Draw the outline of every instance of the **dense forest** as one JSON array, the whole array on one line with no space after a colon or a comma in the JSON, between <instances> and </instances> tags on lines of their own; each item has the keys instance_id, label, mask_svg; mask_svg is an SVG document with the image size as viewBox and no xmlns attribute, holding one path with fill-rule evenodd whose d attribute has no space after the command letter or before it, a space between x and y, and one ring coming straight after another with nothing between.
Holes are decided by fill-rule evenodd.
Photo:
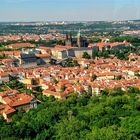
<instances>
[{"instance_id":1,"label":"dense forest","mask_svg":"<svg viewBox=\"0 0 140 140\"><path fill-rule=\"evenodd\" d=\"M13 121L11 123L7 123L1 119L0 122L0 139L5 140L3 139L10 140L16 140L23 139L28 140L32 139L39 140L44 140L48 139L53 140L110 140L136 140L140 139L140 91L137 89L131 88L127 93L119 89L112 91L107 91L109 90L102 91L101 96L91 96L86 93L81 95L72 94L68 99L62 100L56 100L53 96L48 97L39 95L38 98L43 102L38 105L39 108L33 109L26 113L22 111L19 112L12 117Z\"/></svg>"}]
</instances>

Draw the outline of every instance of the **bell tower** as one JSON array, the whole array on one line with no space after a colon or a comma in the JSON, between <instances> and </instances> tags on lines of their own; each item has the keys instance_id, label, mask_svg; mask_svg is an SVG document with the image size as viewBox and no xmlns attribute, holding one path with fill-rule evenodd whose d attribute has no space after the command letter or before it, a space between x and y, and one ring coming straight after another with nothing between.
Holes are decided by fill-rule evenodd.
<instances>
[{"instance_id":1,"label":"bell tower","mask_svg":"<svg viewBox=\"0 0 140 140\"><path fill-rule=\"evenodd\" d=\"M79 29L77 36L77 44L80 49L81 46L81 30Z\"/></svg>"},{"instance_id":2,"label":"bell tower","mask_svg":"<svg viewBox=\"0 0 140 140\"><path fill-rule=\"evenodd\" d=\"M72 37L71 33L68 34L67 32L66 36L65 45L68 46L72 46L73 45L72 42Z\"/></svg>"}]
</instances>

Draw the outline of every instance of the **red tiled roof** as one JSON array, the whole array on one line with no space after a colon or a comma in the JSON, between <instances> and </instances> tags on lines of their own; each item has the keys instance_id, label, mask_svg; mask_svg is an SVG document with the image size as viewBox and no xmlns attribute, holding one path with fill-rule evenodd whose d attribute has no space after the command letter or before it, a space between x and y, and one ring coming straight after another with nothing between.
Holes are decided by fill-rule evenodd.
<instances>
[{"instance_id":1,"label":"red tiled roof","mask_svg":"<svg viewBox=\"0 0 140 140\"><path fill-rule=\"evenodd\" d=\"M14 107L14 106L18 106L30 103L33 98L33 97L30 96L26 94L20 93L22 94L17 94L12 96L8 96L2 99L7 103L7 104Z\"/></svg>"},{"instance_id":2,"label":"red tiled roof","mask_svg":"<svg viewBox=\"0 0 140 140\"><path fill-rule=\"evenodd\" d=\"M37 57L42 57L40 58L46 57L50 57L51 55L47 53L43 54L36 54Z\"/></svg>"},{"instance_id":3,"label":"red tiled roof","mask_svg":"<svg viewBox=\"0 0 140 140\"><path fill-rule=\"evenodd\" d=\"M15 48L24 47L35 47L36 45L35 44L27 43L14 43L16 44L11 44L7 46L10 47Z\"/></svg>"},{"instance_id":4,"label":"red tiled roof","mask_svg":"<svg viewBox=\"0 0 140 140\"><path fill-rule=\"evenodd\" d=\"M66 95L65 94L60 92L56 92L48 90L43 90L43 94L46 95L51 95L56 96L62 98Z\"/></svg>"},{"instance_id":5,"label":"red tiled roof","mask_svg":"<svg viewBox=\"0 0 140 140\"><path fill-rule=\"evenodd\" d=\"M16 110L8 105L2 104L4 105L0 105L0 115L4 115L2 114L5 113L7 115L12 113L16 111Z\"/></svg>"},{"instance_id":6,"label":"red tiled roof","mask_svg":"<svg viewBox=\"0 0 140 140\"><path fill-rule=\"evenodd\" d=\"M0 72L0 76L8 76L9 74L10 73L4 72Z\"/></svg>"}]
</instances>

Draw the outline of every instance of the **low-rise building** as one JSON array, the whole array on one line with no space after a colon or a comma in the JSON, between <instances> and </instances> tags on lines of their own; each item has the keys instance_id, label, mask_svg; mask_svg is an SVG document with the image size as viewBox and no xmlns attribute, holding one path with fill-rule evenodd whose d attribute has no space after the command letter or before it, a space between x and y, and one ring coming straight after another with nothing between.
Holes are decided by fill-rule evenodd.
<instances>
[{"instance_id":1,"label":"low-rise building","mask_svg":"<svg viewBox=\"0 0 140 140\"><path fill-rule=\"evenodd\" d=\"M13 113L18 110L23 110L27 111L32 108L36 108L37 106L37 100L32 96L28 95L24 93L19 93L18 91L12 90L8 90L10 91L0 92L0 103L1 101L2 105L0 105L0 115L4 117L4 119L8 119L12 113Z\"/></svg>"},{"instance_id":2,"label":"low-rise building","mask_svg":"<svg viewBox=\"0 0 140 140\"><path fill-rule=\"evenodd\" d=\"M5 72L0 72L0 84L7 82L9 82L10 78L9 77L9 73Z\"/></svg>"},{"instance_id":3,"label":"low-rise building","mask_svg":"<svg viewBox=\"0 0 140 140\"><path fill-rule=\"evenodd\" d=\"M56 92L49 90L43 90L43 95L50 96L54 96L55 98L62 99L66 98L67 95L63 93L65 92Z\"/></svg>"},{"instance_id":4,"label":"low-rise building","mask_svg":"<svg viewBox=\"0 0 140 140\"><path fill-rule=\"evenodd\" d=\"M14 43L16 44L11 44L6 47L11 48L33 48L37 46L35 44L27 43Z\"/></svg>"}]
</instances>

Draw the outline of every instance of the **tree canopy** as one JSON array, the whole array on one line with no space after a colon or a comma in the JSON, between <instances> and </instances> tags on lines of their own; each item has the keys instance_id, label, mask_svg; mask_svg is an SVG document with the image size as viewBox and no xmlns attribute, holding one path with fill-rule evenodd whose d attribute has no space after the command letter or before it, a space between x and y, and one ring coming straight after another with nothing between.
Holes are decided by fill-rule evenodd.
<instances>
[{"instance_id":1,"label":"tree canopy","mask_svg":"<svg viewBox=\"0 0 140 140\"><path fill-rule=\"evenodd\" d=\"M82 58L89 59L91 58L89 54L86 52L84 52Z\"/></svg>"},{"instance_id":2,"label":"tree canopy","mask_svg":"<svg viewBox=\"0 0 140 140\"><path fill-rule=\"evenodd\" d=\"M137 140L140 139L140 117L139 119L140 113L140 90L132 88L128 93L124 92L119 89L111 92L107 91L102 92L102 96L89 96L88 94L84 94L80 96L73 94L66 100L55 100L52 96L50 97L42 96L42 102L37 109L31 109L28 113L19 112L12 117L13 121L9 123L4 122L1 118L0 123L0 139L8 139L12 140L21 139L25 139L25 140L29 139L43 140L48 139L75 140L79 140L85 139L90 140L126 140L133 139Z\"/></svg>"}]
</instances>

